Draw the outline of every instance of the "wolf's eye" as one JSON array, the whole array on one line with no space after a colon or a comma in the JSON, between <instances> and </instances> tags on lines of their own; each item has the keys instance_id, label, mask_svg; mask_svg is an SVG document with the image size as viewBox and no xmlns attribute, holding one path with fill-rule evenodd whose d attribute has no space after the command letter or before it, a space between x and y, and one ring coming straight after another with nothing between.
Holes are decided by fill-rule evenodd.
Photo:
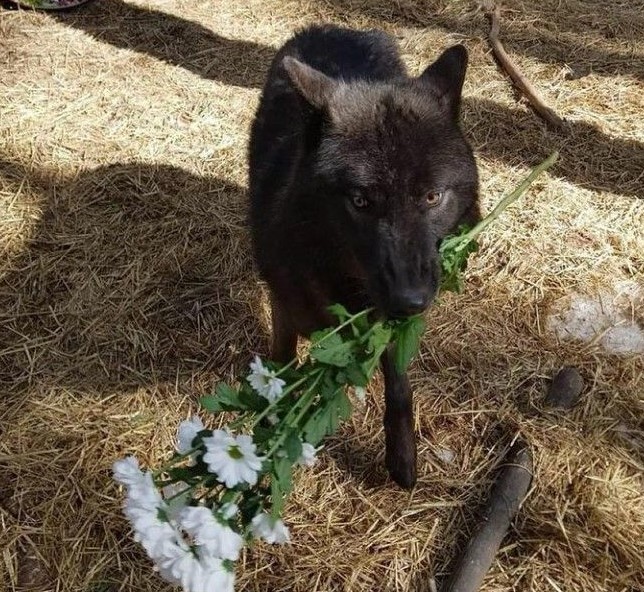
<instances>
[{"instance_id":1,"label":"wolf's eye","mask_svg":"<svg viewBox=\"0 0 644 592\"><path fill-rule=\"evenodd\" d=\"M444 192L441 191L437 192L431 192L426 195L426 201L427 205L431 207L435 207L440 204L444 196Z\"/></svg>"},{"instance_id":2,"label":"wolf's eye","mask_svg":"<svg viewBox=\"0 0 644 592\"><path fill-rule=\"evenodd\" d=\"M352 203L355 208L359 209L363 209L369 206L370 204L369 200L365 197L363 195L357 194L352 196Z\"/></svg>"}]
</instances>

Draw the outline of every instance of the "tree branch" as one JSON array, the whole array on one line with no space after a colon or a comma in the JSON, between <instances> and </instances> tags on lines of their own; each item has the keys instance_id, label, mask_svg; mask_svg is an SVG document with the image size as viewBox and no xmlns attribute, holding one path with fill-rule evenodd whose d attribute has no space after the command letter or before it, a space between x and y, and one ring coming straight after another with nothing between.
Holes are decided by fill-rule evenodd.
<instances>
[{"instance_id":1,"label":"tree branch","mask_svg":"<svg viewBox=\"0 0 644 592\"><path fill-rule=\"evenodd\" d=\"M552 126L560 129L564 127L564 120L557 115L554 110L547 106L535 88L519 69L507 53L499 39L500 25L500 9L498 4L489 0L485 0L480 4L490 20L491 25L488 37L494 55L502 68L509 76L517 88L526 98L537 114Z\"/></svg>"},{"instance_id":2,"label":"tree branch","mask_svg":"<svg viewBox=\"0 0 644 592\"><path fill-rule=\"evenodd\" d=\"M517 445L509 451L505 465L501 470L486 506L483 518L469 542L446 587L443 592L474 592L478 591L489 568L512 521L526 495L532 479L533 460L530 450L524 445Z\"/></svg>"}]
</instances>

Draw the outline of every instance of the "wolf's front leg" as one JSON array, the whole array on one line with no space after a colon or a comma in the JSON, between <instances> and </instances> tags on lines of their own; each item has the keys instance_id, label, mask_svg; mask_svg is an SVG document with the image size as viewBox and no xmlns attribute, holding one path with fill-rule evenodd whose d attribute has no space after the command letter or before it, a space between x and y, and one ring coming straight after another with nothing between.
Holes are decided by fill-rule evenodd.
<instances>
[{"instance_id":1,"label":"wolf's front leg","mask_svg":"<svg viewBox=\"0 0 644 592\"><path fill-rule=\"evenodd\" d=\"M391 478L402 487L409 490L416 484L416 441L414 430L412 395L408 378L406 374L398 374L395 368L391 346L382 355L381 362L385 380L385 407L384 424L386 440L386 465Z\"/></svg>"}]
</instances>

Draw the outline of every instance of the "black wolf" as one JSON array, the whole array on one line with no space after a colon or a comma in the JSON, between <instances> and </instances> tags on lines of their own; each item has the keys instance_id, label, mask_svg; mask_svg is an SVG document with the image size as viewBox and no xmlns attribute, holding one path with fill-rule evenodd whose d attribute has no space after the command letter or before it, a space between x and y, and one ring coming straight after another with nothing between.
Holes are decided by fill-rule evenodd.
<instances>
[{"instance_id":1,"label":"black wolf","mask_svg":"<svg viewBox=\"0 0 644 592\"><path fill-rule=\"evenodd\" d=\"M273 319L273 357L284 362L294 356L297 337L334 323L325 307L337 301L354 313L371 306L387 317L398 317L421 312L432 302L440 281L438 241L461 225L479 220L477 171L472 152L458 125L460 99L467 63L467 52L463 46L450 47L418 77L408 77L394 40L380 31L356 31L328 25L311 27L298 33L280 49L273 61L252 128L249 153L251 216L255 260L262 276L270 287ZM403 487L412 487L416 479L416 451L411 394L407 377L396 374L389 351L382 358L385 381L386 464L393 479Z\"/></svg>"}]
</instances>

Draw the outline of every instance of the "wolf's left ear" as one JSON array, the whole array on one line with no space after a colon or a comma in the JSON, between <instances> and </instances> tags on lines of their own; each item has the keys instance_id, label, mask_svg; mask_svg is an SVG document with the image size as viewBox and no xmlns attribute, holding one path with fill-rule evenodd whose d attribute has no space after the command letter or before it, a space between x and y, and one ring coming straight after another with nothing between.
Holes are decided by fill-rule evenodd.
<instances>
[{"instance_id":1,"label":"wolf's left ear","mask_svg":"<svg viewBox=\"0 0 644 592\"><path fill-rule=\"evenodd\" d=\"M319 109L324 108L328 103L337 85L337 82L323 73L300 61L290 56L285 56L281 62L288 75L292 83L301 94L310 104Z\"/></svg>"},{"instance_id":2,"label":"wolf's left ear","mask_svg":"<svg viewBox=\"0 0 644 592\"><path fill-rule=\"evenodd\" d=\"M462 89L468 62L468 54L466 48L462 45L455 45L442 53L439 58L424 71L418 79L424 84L429 85L436 94L441 102L445 104L454 117L458 117Z\"/></svg>"}]
</instances>

